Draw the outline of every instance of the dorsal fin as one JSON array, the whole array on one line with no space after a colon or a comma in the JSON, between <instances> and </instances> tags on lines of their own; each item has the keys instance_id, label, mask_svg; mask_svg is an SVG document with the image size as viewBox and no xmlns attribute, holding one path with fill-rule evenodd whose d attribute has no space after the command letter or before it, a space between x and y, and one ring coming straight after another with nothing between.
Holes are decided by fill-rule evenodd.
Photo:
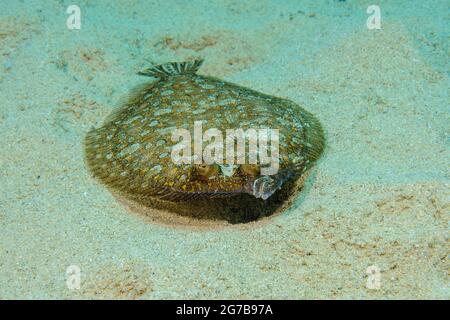
<instances>
[{"instance_id":1,"label":"dorsal fin","mask_svg":"<svg viewBox=\"0 0 450 320\"><path fill-rule=\"evenodd\" d=\"M157 78L166 78L172 76L184 74L195 74L202 64L204 60L202 59L197 60L181 62L170 62L154 66L137 73L140 75L149 76Z\"/></svg>"}]
</instances>

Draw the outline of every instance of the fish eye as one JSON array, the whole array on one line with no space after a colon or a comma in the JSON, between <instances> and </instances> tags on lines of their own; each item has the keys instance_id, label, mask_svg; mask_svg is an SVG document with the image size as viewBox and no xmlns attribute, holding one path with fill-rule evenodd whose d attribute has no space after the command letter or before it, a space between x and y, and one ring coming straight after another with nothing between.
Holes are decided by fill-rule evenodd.
<instances>
[{"instance_id":1,"label":"fish eye","mask_svg":"<svg viewBox=\"0 0 450 320\"><path fill-rule=\"evenodd\" d=\"M212 165L198 164L200 165L195 165L194 168L195 176L200 180L207 180L215 177L218 176L219 172L219 167L216 165Z\"/></svg>"}]
</instances>

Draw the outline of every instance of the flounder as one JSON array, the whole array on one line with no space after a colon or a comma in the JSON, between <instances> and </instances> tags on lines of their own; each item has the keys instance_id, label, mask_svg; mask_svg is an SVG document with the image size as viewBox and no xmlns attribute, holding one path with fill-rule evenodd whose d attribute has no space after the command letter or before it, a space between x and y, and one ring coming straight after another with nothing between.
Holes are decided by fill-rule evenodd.
<instances>
[{"instance_id":1,"label":"flounder","mask_svg":"<svg viewBox=\"0 0 450 320\"><path fill-rule=\"evenodd\" d=\"M100 128L91 130L87 135L85 142L86 163L93 175L123 200L189 217L227 220L231 222L246 222L273 213L292 191L295 184L320 156L324 148L324 136L322 126L315 116L291 101L265 94L209 76L196 74L203 61L173 62L150 67L138 74L155 78L152 82L142 85L131 93L127 101L111 114ZM277 170L273 175L264 174L264 166L260 163L213 163L202 160L203 153L193 155L189 152L187 162L174 162L174 146L180 141L174 141L174 131L181 129L195 137L195 124L201 124L203 132L199 134L205 139L204 132L211 128L224 133L231 129L241 129L245 134L249 129L262 130L276 129L277 135ZM214 155L223 150L215 149Z\"/></svg>"}]
</instances>

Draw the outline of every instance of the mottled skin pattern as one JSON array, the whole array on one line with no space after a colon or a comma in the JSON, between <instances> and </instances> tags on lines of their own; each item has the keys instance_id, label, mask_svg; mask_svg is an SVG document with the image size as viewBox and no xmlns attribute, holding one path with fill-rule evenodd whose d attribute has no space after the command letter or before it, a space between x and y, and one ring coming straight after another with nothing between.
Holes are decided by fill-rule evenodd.
<instances>
[{"instance_id":1,"label":"mottled skin pattern","mask_svg":"<svg viewBox=\"0 0 450 320\"><path fill-rule=\"evenodd\" d=\"M271 128L279 129L279 140L280 168L274 179L297 179L320 155L324 147L324 139L321 125L314 116L291 101L267 95L211 77L195 74L202 61L196 61L179 64L173 63L154 67L140 74L156 77L156 80L141 87L134 92L126 103L109 117L102 127L89 131L86 140L86 157L87 163L94 176L115 191L124 196L139 200L160 199L176 202L197 198L227 197L246 192L244 188L258 178L259 170L258 166L249 167L236 165L231 175L225 176L217 165L203 166L191 164L174 164L171 158L171 151L174 144L171 140L171 134L177 128L184 128L190 131L192 136L194 121L203 120L203 132L209 128L216 128L225 132L226 129Z\"/></svg>"}]
</instances>

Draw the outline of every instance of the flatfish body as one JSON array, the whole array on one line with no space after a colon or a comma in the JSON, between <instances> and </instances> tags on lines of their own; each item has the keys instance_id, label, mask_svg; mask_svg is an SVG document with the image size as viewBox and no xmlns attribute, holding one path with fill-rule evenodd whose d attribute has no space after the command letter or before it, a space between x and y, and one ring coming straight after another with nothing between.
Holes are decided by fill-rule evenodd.
<instances>
[{"instance_id":1,"label":"flatfish body","mask_svg":"<svg viewBox=\"0 0 450 320\"><path fill-rule=\"evenodd\" d=\"M91 130L86 136L85 147L87 165L94 176L115 193L146 206L153 206L177 212L190 212L193 203L204 205L217 198L225 199L245 195L262 201L270 198L287 181L294 181L301 177L320 156L324 148L324 135L320 122L312 114L290 100L275 97L212 77L196 74L203 60L197 60L189 62L169 63L152 67L139 73L156 79L133 90L126 102L111 115L100 128ZM250 144L254 142L252 151L256 154L251 164L250 155L241 155L236 148L241 137L246 144L244 150L250 153ZM263 151L276 163L257 163ZM204 160L205 150L214 158L214 162ZM178 153L174 152L174 147L183 139L183 144ZM268 167L275 164L275 170L269 173ZM277 143L276 150L271 144ZM178 161L173 160L179 154Z\"/></svg>"}]
</instances>

